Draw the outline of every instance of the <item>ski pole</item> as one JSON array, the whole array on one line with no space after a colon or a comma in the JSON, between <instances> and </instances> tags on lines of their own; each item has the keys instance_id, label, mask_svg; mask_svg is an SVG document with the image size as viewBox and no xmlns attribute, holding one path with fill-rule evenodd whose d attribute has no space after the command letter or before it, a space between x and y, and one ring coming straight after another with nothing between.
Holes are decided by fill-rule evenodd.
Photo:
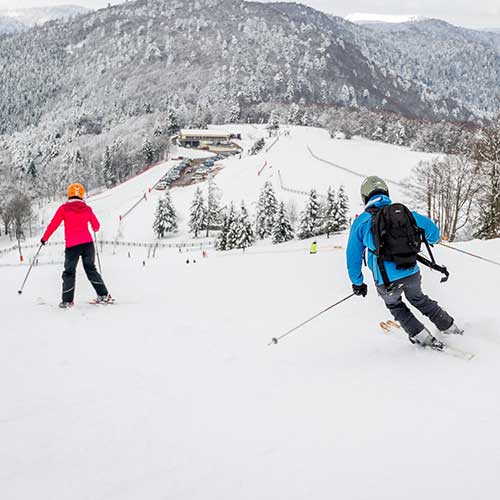
<instances>
[{"instance_id":1,"label":"ski pole","mask_svg":"<svg viewBox=\"0 0 500 500\"><path fill-rule=\"evenodd\" d=\"M30 265L26 275L20 289L19 288L18 293L19 295L23 293L23 290L31 271L33 266L36 261L39 254L43 246L41 243Z\"/></svg>"},{"instance_id":2,"label":"ski pole","mask_svg":"<svg viewBox=\"0 0 500 500\"><path fill-rule=\"evenodd\" d=\"M100 258L98 247L97 236L95 231L94 230L94 235L95 247L96 255L98 263L99 271L99 273L102 277L102 272Z\"/></svg>"},{"instance_id":3,"label":"ski pole","mask_svg":"<svg viewBox=\"0 0 500 500\"><path fill-rule=\"evenodd\" d=\"M487 262L495 265L500 266L500 262L494 261L466 251L453 247L443 243L439 243L440 245L444 247L464 254L473 257Z\"/></svg>"},{"instance_id":4,"label":"ski pole","mask_svg":"<svg viewBox=\"0 0 500 500\"><path fill-rule=\"evenodd\" d=\"M354 292L335 303L329 306L323 310L298 325L280 336L272 338L271 342L268 343L268 347L273 344L277 344L279 340L289 335L303 326L312 321L329 310L337 306L355 295Z\"/></svg>"}]
</instances>

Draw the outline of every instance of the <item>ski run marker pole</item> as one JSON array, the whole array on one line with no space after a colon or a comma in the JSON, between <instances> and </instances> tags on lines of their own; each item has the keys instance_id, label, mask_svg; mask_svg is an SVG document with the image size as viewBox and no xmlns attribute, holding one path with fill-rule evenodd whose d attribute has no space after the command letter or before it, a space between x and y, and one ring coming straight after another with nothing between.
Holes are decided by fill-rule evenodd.
<instances>
[{"instance_id":1,"label":"ski run marker pole","mask_svg":"<svg viewBox=\"0 0 500 500\"><path fill-rule=\"evenodd\" d=\"M29 276L33 266L36 261L39 254L43 246L41 243L30 265L26 275L20 289L19 288L18 293L20 296L23 292L23 290Z\"/></svg>"},{"instance_id":2,"label":"ski run marker pole","mask_svg":"<svg viewBox=\"0 0 500 500\"><path fill-rule=\"evenodd\" d=\"M94 238L96 255L98 263L99 271L99 273L102 277L102 272L100 258L98 247L97 236L95 230L94 232Z\"/></svg>"},{"instance_id":3,"label":"ski run marker pole","mask_svg":"<svg viewBox=\"0 0 500 500\"><path fill-rule=\"evenodd\" d=\"M285 337L289 335L303 326L312 321L329 310L335 307L354 296L356 294L352 293L335 303L329 306L323 310L298 325L280 336L272 338L271 342L268 343L268 346L279 343L277 342Z\"/></svg>"},{"instance_id":4,"label":"ski run marker pole","mask_svg":"<svg viewBox=\"0 0 500 500\"><path fill-rule=\"evenodd\" d=\"M444 247L464 254L473 257L487 262L495 265L500 266L500 262L494 261L480 256L463 250L457 248L443 243L439 243L440 245Z\"/></svg>"}]
</instances>

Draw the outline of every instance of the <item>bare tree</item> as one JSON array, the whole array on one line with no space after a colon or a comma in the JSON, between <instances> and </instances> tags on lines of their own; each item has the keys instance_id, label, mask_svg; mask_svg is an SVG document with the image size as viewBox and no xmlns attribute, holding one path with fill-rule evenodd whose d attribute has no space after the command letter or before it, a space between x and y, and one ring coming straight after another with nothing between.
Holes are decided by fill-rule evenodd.
<instances>
[{"instance_id":1,"label":"bare tree","mask_svg":"<svg viewBox=\"0 0 500 500\"><path fill-rule=\"evenodd\" d=\"M405 182L406 190L415 205L426 212L427 216L434 220L440 228L443 238L453 241L457 237L457 233L466 226L471 220L478 193L481 189L481 178L479 170L476 164L463 156L447 156L442 158L438 158L430 162L421 162L414 169L410 178Z\"/></svg>"},{"instance_id":2,"label":"bare tree","mask_svg":"<svg viewBox=\"0 0 500 500\"><path fill-rule=\"evenodd\" d=\"M26 224L30 222L32 215L31 199L27 195L20 193L15 193L7 204L2 212L2 217L5 228L7 226L20 245L20 241L26 237L24 232Z\"/></svg>"}]
</instances>

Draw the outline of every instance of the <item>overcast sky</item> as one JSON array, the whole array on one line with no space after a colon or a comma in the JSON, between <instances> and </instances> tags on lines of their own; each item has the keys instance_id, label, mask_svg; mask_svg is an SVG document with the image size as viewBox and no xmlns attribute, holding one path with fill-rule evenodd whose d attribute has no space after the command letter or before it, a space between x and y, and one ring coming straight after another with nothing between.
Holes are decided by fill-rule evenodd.
<instances>
[{"instance_id":1,"label":"overcast sky","mask_svg":"<svg viewBox=\"0 0 500 500\"><path fill-rule=\"evenodd\" d=\"M455 24L470 27L495 27L500 28L500 0L407 0L403 2L399 0L304 0L300 2L322 11L341 16L351 13L357 12L383 14L417 14L422 16L440 18ZM73 4L86 6L90 8L105 7L109 0L0 0L0 8L14 8L64 4ZM116 0L111 0L111 3L120 3Z\"/></svg>"}]
</instances>

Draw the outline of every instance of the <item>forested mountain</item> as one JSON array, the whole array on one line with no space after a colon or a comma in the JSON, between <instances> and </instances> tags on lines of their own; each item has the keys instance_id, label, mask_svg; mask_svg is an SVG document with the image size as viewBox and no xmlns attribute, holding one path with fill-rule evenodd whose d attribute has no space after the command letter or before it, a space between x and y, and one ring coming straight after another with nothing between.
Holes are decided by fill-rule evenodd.
<instances>
[{"instance_id":1,"label":"forested mountain","mask_svg":"<svg viewBox=\"0 0 500 500\"><path fill-rule=\"evenodd\" d=\"M0 42L0 85L3 90L0 100L1 133L10 133L30 125L37 125L42 118L65 123L76 120L82 114L91 115L108 123L119 121L123 115L140 114L145 110L165 108L167 98L174 99L179 110L195 109L211 113L214 120L227 120L229 113L239 108L246 115L251 115L259 104L272 102L357 106L394 111L412 116L468 119L471 113L466 100L441 99L432 89L388 71L365 56L357 45L352 29L357 27L339 18L331 18L315 10L296 4L268 4L237 2L230 0L139 0L88 14L65 22L55 21Z\"/></svg>"},{"instance_id":2,"label":"forested mountain","mask_svg":"<svg viewBox=\"0 0 500 500\"><path fill-rule=\"evenodd\" d=\"M356 40L364 55L384 67L408 80L419 82L443 98L457 101L467 106L475 116L491 116L499 108L496 99L500 86L500 33L472 30L454 26L440 20L431 19L397 24L389 23L377 23L362 27L354 31Z\"/></svg>"},{"instance_id":3,"label":"forested mountain","mask_svg":"<svg viewBox=\"0 0 500 500\"><path fill-rule=\"evenodd\" d=\"M332 116L337 128L356 133L366 111L381 113L381 120L372 119L372 137L406 144L419 134L406 123L399 123L395 114L436 122L477 120L495 115L495 94L500 85L499 34L466 30L433 19L402 24L360 26L295 3L263 3L228 0L138 0L63 20L55 20L15 35L0 35L0 172L21 179L29 173L39 183L50 178L51 192L64 183L70 169L84 171L93 184L103 182L101 163L120 165L120 175L108 183L119 181L151 159L151 147L160 151L168 134L178 125L201 127L213 123L269 120L272 111L294 124L324 123ZM333 109L358 110L355 127L333 113Z\"/></svg>"}]
</instances>

